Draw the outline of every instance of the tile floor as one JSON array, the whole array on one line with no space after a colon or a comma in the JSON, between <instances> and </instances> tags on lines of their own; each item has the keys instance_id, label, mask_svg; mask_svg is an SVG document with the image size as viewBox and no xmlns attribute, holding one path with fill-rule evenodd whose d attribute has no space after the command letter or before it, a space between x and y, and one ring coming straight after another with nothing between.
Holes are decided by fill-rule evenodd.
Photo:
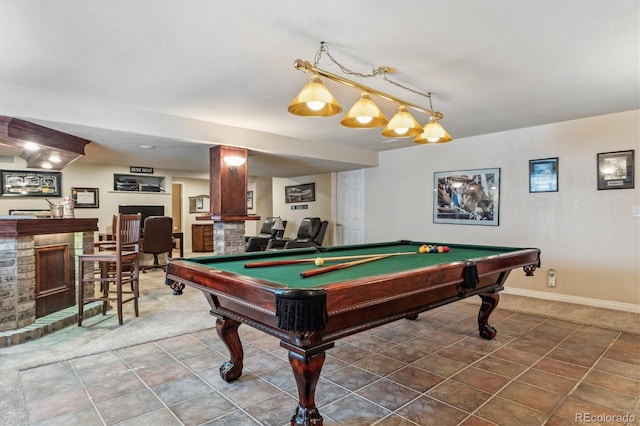
<instances>
[{"instance_id":1,"label":"tile floor","mask_svg":"<svg viewBox=\"0 0 640 426\"><path fill-rule=\"evenodd\" d=\"M498 337L490 342L479 338L476 331L477 306L459 302L421 314L416 321L402 320L345 338L328 352L316 393L316 401L326 425L503 425L638 424L640 401L640 336L529 315L496 310L490 321L498 330ZM227 351L212 329L151 342L22 371L21 378L30 425L287 425L297 403L296 388L285 350L280 347L277 339L243 325L240 329L245 355L244 375L231 385L219 377L218 368L227 358Z\"/></svg>"}]
</instances>

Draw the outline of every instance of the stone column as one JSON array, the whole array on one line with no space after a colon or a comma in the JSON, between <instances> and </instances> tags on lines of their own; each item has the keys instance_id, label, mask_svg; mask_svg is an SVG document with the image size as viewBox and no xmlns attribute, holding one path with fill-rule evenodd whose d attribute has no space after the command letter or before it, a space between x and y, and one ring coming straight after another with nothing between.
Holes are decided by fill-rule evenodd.
<instances>
[{"instance_id":1,"label":"stone column","mask_svg":"<svg viewBox=\"0 0 640 426\"><path fill-rule=\"evenodd\" d=\"M35 292L35 263L34 236L25 236L23 237L0 237L0 331L10 330L26 326L33 323L36 317Z\"/></svg>"},{"instance_id":2,"label":"stone column","mask_svg":"<svg viewBox=\"0 0 640 426\"><path fill-rule=\"evenodd\" d=\"M245 232L245 222L238 222L216 221L214 224L214 252L219 255L228 254L243 253L245 250L245 244L244 240Z\"/></svg>"}]
</instances>

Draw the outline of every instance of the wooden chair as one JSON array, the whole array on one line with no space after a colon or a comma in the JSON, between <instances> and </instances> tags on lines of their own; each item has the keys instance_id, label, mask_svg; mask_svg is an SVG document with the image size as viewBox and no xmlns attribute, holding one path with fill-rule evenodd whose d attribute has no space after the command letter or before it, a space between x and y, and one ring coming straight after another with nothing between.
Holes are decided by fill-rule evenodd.
<instances>
[{"instance_id":1,"label":"wooden chair","mask_svg":"<svg viewBox=\"0 0 640 426\"><path fill-rule=\"evenodd\" d=\"M107 250L100 250L98 243L93 253L78 255L79 271L79 300L78 305L79 311L78 326L82 325L84 305L94 301L103 301L103 316L107 313L108 301L115 301L117 307L119 324L123 325L123 311L122 304L133 300L135 316L138 317L139 277L139 245L141 221L141 214L119 214L114 216L113 237L115 241L110 241L102 247ZM100 282L100 296L86 296L84 290L85 284ZM99 274L86 276L85 272L91 264L98 265ZM124 285L130 285L130 290L124 290ZM131 295L126 300L123 295ZM112 283L115 288L111 289ZM111 295L115 293L115 297Z\"/></svg>"}]
</instances>

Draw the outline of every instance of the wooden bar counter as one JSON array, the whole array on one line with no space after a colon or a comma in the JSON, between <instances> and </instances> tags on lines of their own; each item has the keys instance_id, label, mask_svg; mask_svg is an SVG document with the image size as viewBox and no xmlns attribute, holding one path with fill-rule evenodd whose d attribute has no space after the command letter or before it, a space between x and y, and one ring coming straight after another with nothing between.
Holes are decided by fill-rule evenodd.
<instances>
[{"instance_id":1,"label":"wooden bar counter","mask_svg":"<svg viewBox=\"0 0 640 426\"><path fill-rule=\"evenodd\" d=\"M76 301L76 288L77 254L92 251L94 242L94 232L98 230L98 218L62 219L17 218L3 216L0 220L0 332L23 327L33 323L35 319L74 305Z\"/></svg>"}]
</instances>

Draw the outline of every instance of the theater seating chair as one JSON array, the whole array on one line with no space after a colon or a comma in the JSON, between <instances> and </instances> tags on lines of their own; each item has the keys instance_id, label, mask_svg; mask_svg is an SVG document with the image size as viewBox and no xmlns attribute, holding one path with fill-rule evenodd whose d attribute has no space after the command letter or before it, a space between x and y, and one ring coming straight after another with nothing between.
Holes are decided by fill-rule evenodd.
<instances>
[{"instance_id":1,"label":"theater seating chair","mask_svg":"<svg viewBox=\"0 0 640 426\"><path fill-rule=\"evenodd\" d=\"M312 247L318 247L322 246L328 225L328 221L324 221L317 217L309 217L303 219L300 224L298 230L297 235L295 239L270 239L267 245L267 250Z\"/></svg>"},{"instance_id":2,"label":"theater seating chair","mask_svg":"<svg viewBox=\"0 0 640 426\"><path fill-rule=\"evenodd\" d=\"M279 231L277 235L273 235L272 227L275 223L276 217L268 217L263 220L259 235L245 237L245 252L252 252L264 250L267 246L270 239L274 238L281 238L285 230ZM287 221L282 219L283 226L286 228Z\"/></svg>"}]
</instances>

